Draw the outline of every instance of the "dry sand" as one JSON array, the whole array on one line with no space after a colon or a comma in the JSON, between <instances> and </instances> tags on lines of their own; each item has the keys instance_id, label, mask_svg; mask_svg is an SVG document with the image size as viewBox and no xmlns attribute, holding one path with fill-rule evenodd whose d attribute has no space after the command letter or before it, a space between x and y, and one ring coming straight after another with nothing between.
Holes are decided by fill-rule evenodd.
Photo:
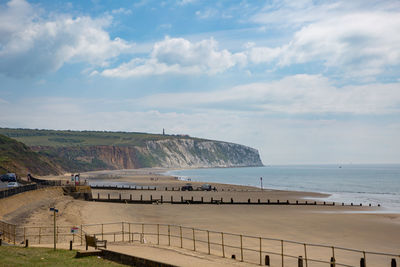
<instances>
[{"instance_id":1,"label":"dry sand","mask_svg":"<svg viewBox=\"0 0 400 267\"><path fill-rule=\"evenodd\" d=\"M59 190L46 190L21 194L0 201L0 217L5 220L26 225L44 225L49 223L51 219L51 214L47 209L54 204L60 209L59 224L73 225L115 222L130 222L179 225L222 232L226 232L254 236L258 236L343 247L371 251L380 251L390 253L399 254L400 242L400 214L391 214L375 213L379 208L360 207L322 206L217 205L126 204L91 202L75 200L68 196L63 196ZM236 199L270 199L291 200L322 197L322 194L298 192L266 190L262 192L254 188L215 184L220 190L216 192L127 191L120 191L125 195L133 193L136 198L140 193L146 198L151 194L155 197L160 194L172 196L177 199L181 196L198 198L201 196L228 199L232 196ZM161 170L127 170L111 172L96 172L86 173L81 176L90 179L98 174L105 179L107 175L112 175L115 181L126 181L141 185L177 187L187 182L177 180L173 177L164 177L158 174ZM108 191L99 190L94 192L96 197L97 192L108 195ZM227 242L238 242L232 237L227 237ZM375 259L369 259L369 266L373 266ZM112 195L121 192L109 191ZM345 258L349 255L337 255ZM258 248L256 243L250 245ZM64 179L70 179L67 174ZM289 245L286 249L290 251Z\"/></svg>"}]
</instances>

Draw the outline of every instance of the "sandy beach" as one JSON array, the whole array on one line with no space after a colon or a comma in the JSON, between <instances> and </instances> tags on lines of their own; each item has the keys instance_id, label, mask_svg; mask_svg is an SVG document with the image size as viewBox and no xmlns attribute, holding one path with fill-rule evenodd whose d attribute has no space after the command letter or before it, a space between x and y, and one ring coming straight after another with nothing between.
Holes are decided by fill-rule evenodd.
<instances>
[{"instance_id":1,"label":"sandy beach","mask_svg":"<svg viewBox=\"0 0 400 267\"><path fill-rule=\"evenodd\" d=\"M310 243L390 253L398 253L400 246L400 214L392 214L376 213L380 209L376 207L309 206L275 205L180 205L162 204L158 205L105 203L76 200L69 196L64 196L61 189L44 189L33 192L29 192L0 200L0 219L10 222L30 226L46 225L52 218L49 207L55 205L59 210L58 221L59 225L70 225L93 224L113 222L129 222L178 225L215 231L296 241L303 243ZM140 193L145 199L151 195L156 198L161 194L178 198L192 196L196 198L201 196L228 199L232 196L236 199L266 199L295 200L314 199L325 195L314 193L268 190L232 185L211 184L219 190L214 192L146 191L119 191L93 190L93 195L102 194L133 194L137 197ZM113 177L113 181L125 181L145 186L178 187L186 183L170 176L164 176L159 173L163 170L131 170L85 173L80 176L86 179ZM65 175L64 179L69 179L69 175Z\"/></svg>"}]
</instances>

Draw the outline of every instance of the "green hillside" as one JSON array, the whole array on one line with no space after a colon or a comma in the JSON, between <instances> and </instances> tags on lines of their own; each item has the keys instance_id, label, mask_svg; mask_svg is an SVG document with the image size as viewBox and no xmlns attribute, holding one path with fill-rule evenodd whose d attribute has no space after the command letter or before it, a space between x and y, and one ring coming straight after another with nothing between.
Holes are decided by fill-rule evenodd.
<instances>
[{"instance_id":1,"label":"green hillside","mask_svg":"<svg viewBox=\"0 0 400 267\"><path fill-rule=\"evenodd\" d=\"M49 130L27 129L20 129L0 128L0 133L9 137L17 140L29 146L69 147L74 146L122 146L144 146L146 141L154 141L166 139L183 138L201 140L203 139L198 139L187 136L167 135L163 135L134 132L118 132L96 131L67 131Z\"/></svg>"},{"instance_id":2,"label":"green hillside","mask_svg":"<svg viewBox=\"0 0 400 267\"><path fill-rule=\"evenodd\" d=\"M61 168L47 158L31 150L29 147L22 143L8 137L0 134L0 173L12 172L24 176L28 173L39 175L58 174L61 172Z\"/></svg>"}]
</instances>

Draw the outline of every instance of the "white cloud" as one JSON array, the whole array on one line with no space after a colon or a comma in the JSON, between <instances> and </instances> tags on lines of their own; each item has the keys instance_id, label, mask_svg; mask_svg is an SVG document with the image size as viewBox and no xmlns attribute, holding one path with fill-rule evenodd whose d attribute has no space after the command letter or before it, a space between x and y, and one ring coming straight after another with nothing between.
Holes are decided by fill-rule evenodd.
<instances>
[{"instance_id":1,"label":"white cloud","mask_svg":"<svg viewBox=\"0 0 400 267\"><path fill-rule=\"evenodd\" d=\"M281 80L263 83L255 83L237 86L227 90L211 92L195 93L162 94L140 99L140 103L152 108L170 108L177 107L190 110L222 109L235 110L239 112L246 112L250 110L255 113L266 114L360 114L368 115L387 114L396 114L400 112L400 83L359 85L340 87L336 87L325 77L318 75L296 75L287 77Z\"/></svg>"},{"instance_id":2,"label":"white cloud","mask_svg":"<svg viewBox=\"0 0 400 267\"><path fill-rule=\"evenodd\" d=\"M342 77L373 77L384 72L385 67L396 66L400 64L400 11L400 4L392 1L335 1L319 4L312 1L279 1L265 7L265 9L253 17L253 21L275 27L289 26L296 29L293 38L287 43L277 47L251 47L248 52L249 58L253 63L274 63L280 66L287 66L299 63L321 62L326 66L328 71L339 73Z\"/></svg>"},{"instance_id":3,"label":"white cloud","mask_svg":"<svg viewBox=\"0 0 400 267\"><path fill-rule=\"evenodd\" d=\"M216 41L212 39L204 40L197 42L191 42L182 38L171 38L167 37L162 41L154 44L152 51L148 59L135 58L128 63L121 64L118 68L102 70L102 75L112 77L129 77L143 75L157 75L169 73L184 74L191 74L206 73L211 75L223 72L237 65L245 65L247 59L245 53L237 53L233 54L227 50L219 50Z\"/></svg>"},{"instance_id":4,"label":"white cloud","mask_svg":"<svg viewBox=\"0 0 400 267\"><path fill-rule=\"evenodd\" d=\"M31 76L50 71L56 71L64 64L68 62L86 62L93 65L102 66L106 66L109 60L131 49L132 45L119 38L111 39L108 33L103 29L111 23L111 17L106 17L94 19L90 17L83 16L74 18L68 15L63 14L46 18L40 17L40 12L23 0L12 0L4 6L0 6L0 72L14 77Z\"/></svg>"},{"instance_id":5,"label":"white cloud","mask_svg":"<svg viewBox=\"0 0 400 267\"><path fill-rule=\"evenodd\" d=\"M177 5L183 6L189 4L195 3L197 0L177 0Z\"/></svg>"},{"instance_id":6,"label":"white cloud","mask_svg":"<svg viewBox=\"0 0 400 267\"><path fill-rule=\"evenodd\" d=\"M122 8L112 10L111 13L114 14L121 14L128 15L132 14L132 11L128 9L124 8L120 7Z\"/></svg>"}]
</instances>

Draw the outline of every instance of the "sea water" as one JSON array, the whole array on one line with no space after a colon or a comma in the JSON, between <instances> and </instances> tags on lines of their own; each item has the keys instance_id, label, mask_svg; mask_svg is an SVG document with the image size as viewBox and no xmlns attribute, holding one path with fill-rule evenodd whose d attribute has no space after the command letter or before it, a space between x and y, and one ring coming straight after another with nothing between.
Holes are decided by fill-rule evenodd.
<instances>
[{"instance_id":1,"label":"sea water","mask_svg":"<svg viewBox=\"0 0 400 267\"><path fill-rule=\"evenodd\" d=\"M195 181L223 183L261 187L261 177L262 179L263 188L297 191L317 192L331 194L328 198L323 199L327 201L354 203L366 205L371 204L375 206L380 204L385 212L393 212L400 213L400 165L394 165L299 165L277 166L254 167L244 168L211 168L180 170L169 171L168 174L180 177L182 179Z\"/></svg>"}]
</instances>

